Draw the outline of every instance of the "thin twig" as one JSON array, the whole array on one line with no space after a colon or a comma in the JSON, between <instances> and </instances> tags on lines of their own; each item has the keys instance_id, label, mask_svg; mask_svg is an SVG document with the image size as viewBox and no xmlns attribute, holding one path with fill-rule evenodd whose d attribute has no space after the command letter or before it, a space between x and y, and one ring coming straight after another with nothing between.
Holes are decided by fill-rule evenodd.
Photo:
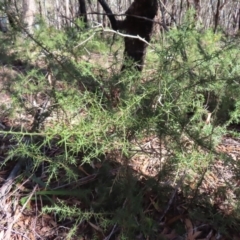
<instances>
[{"instance_id":1,"label":"thin twig","mask_svg":"<svg viewBox=\"0 0 240 240\"><path fill-rule=\"evenodd\" d=\"M73 48L74 49L84 44L94 37L95 35L95 33L92 34L92 35L82 42L78 44L78 45Z\"/></svg>"},{"instance_id":2,"label":"thin twig","mask_svg":"<svg viewBox=\"0 0 240 240\"><path fill-rule=\"evenodd\" d=\"M30 195L25 203L21 209L18 214L15 215L13 220L9 223L9 225L7 229L7 231L5 235L5 239L11 239L10 236L11 236L12 228L13 226L16 222L21 216L28 203L31 199L36 190L37 186L37 184L32 191Z\"/></svg>"},{"instance_id":3,"label":"thin twig","mask_svg":"<svg viewBox=\"0 0 240 240\"><path fill-rule=\"evenodd\" d=\"M26 236L24 236L26 235L20 232L15 230L11 230L12 233L17 234L23 237L28 240L30 240L30 238L29 238ZM0 226L0 229L8 230L8 228L3 226Z\"/></svg>"},{"instance_id":4,"label":"thin twig","mask_svg":"<svg viewBox=\"0 0 240 240\"><path fill-rule=\"evenodd\" d=\"M137 36L135 35L124 34L119 32L120 31L116 31L111 29L104 29L103 27L103 31L105 32L109 32L117 34L120 36L121 36L134 39L138 39L143 42L145 43L152 48L155 49L152 45L143 38L138 35Z\"/></svg>"},{"instance_id":5,"label":"thin twig","mask_svg":"<svg viewBox=\"0 0 240 240\"><path fill-rule=\"evenodd\" d=\"M117 226L117 224L115 224L112 229L112 230L109 235L105 238L103 239L106 240L110 240L111 237L114 233ZM126 198L123 204L122 209L124 209L127 201L127 200Z\"/></svg>"},{"instance_id":6,"label":"thin twig","mask_svg":"<svg viewBox=\"0 0 240 240\"><path fill-rule=\"evenodd\" d=\"M177 191L179 187L182 182L184 177L185 177L185 173L184 173L180 180L179 180L177 185L175 187L172 193L172 195L170 199L166 208L160 218L159 220L161 223L163 219L169 210L177 193Z\"/></svg>"},{"instance_id":7,"label":"thin twig","mask_svg":"<svg viewBox=\"0 0 240 240\"><path fill-rule=\"evenodd\" d=\"M0 200L10 191L13 184L14 180L18 174L21 168L22 163L20 159L14 167L7 179L6 179L4 184L2 186L0 190ZM1 201L0 204L1 206Z\"/></svg>"},{"instance_id":8,"label":"thin twig","mask_svg":"<svg viewBox=\"0 0 240 240\"><path fill-rule=\"evenodd\" d=\"M33 174L31 174L25 181L20 184L20 186L19 186L13 191L8 195L8 199L9 198L12 196L20 189L32 178Z\"/></svg>"},{"instance_id":9,"label":"thin twig","mask_svg":"<svg viewBox=\"0 0 240 240\"><path fill-rule=\"evenodd\" d=\"M111 237L115 231L115 230L117 226L117 224L115 224L113 228L112 229L112 230L109 235L105 238L103 239L106 240L110 240Z\"/></svg>"},{"instance_id":10,"label":"thin twig","mask_svg":"<svg viewBox=\"0 0 240 240\"><path fill-rule=\"evenodd\" d=\"M121 16L125 17L123 16L127 17L131 17L139 19L143 19L143 20L159 24L161 24L161 22L153 20L149 18L136 15L130 14L124 14L126 13L121 14L117 14L103 13L93 12L89 12L86 14L93 15L98 15L111 16L115 16L120 17L118 16L123 17Z\"/></svg>"}]
</instances>

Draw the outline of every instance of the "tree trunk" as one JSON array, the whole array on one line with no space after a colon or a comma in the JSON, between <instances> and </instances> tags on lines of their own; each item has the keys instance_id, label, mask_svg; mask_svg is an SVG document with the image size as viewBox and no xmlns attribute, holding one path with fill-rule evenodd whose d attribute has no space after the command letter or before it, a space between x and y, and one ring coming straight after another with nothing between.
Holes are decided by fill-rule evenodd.
<instances>
[{"instance_id":1,"label":"tree trunk","mask_svg":"<svg viewBox=\"0 0 240 240\"><path fill-rule=\"evenodd\" d=\"M6 12L10 26L15 30L19 30L19 27L16 20L19 20L18 11L18 9L16 7L16 2L12 0L8 0L4 1L4 6L6 10Z\"/></svg>"},{"instance_id":2,"label":"tree trunk","mask_svg":"<svg viewBox=\"0 0 240 240\"><path fill-rule=\"evenodd\" d=\"M31 34L33 31L34 19L36 12L36 7L35 0L23 0L23 20L24 24L26 24L28 30Z\"/></svg>"},{"instance_id":3,"label":"tree trunk","mask_svg":"<svg viewBox=\"0 0 240 240\"><path fill-rule=\"evenodd\" d=\"M157 13L158 9L158 5L157 0L135 0L126 12L127 16L123 23L123 29L126 34L134 36L139 36L144 39L148 42L151 40L151 35L153 28L154 23L153 20ZM143 67L146 52L147 44L141 40L129 37L125 37L124 64L123 62L122 70L126 69L128 65L127 61L129 59L133 61L134 67L136 70L141 71Z\"/></svg>"},{"instance_id":4,"label":"tree trunk","mask_svg":"<svg viewBox=\"0 0 240 240\"><path fill-rule=\"evenodd\" d=\"M69 0L65 0L65 24L67 27L70 26L71 21L70 23L70 17L69 4Z\"/></svg>"},{"instance_id":5,"label":"tree trunk","mask_svg":"<svg viewBox=\"0 0 240 240\"><path fill-rule=\"evenodd\" d=\"M140 40L135 38L131 38L131 36L138 36L144 39L148 42L150 41L153 27L154 23L153 22L155 16L156 16L158 9L158 5L157 0L135 0L126 12L126 17L124 21L116 21L115 17L112 13L111 9L108 6L105 0L98 0L107 14L110 21L113 29L122 31L129 36L124 38L125 45L124 56L124 60L122 68L122 71L126 69L127 66L129 66L128 61L129 60L133 61L133 65L136 70L141 71L143 67L146 52L147 44Z\"/></svg>"},{"instance_id":6,"label":"tree trunk","mask_svg":"<svg viewBox=\"0 0 240 240\"><path fill-rule=\"evenodd\" d=\"M86 5L86 4L85 0L79 0L79 16L81 17L85 24L86 27L88 22L87 16Z\"/></svg>"},{"instance_id":7,"label":"tree trunk","mask_svg":"<svg viewBox=\"0 0 240 240\"><path fill-rule=\"evenodd\" d=\"M118 22L113 14L106 1L104 0L98 0L98 2L99 2L106 13L110 21L112 29L114 30L118 30L119 29L118 26Z\"/></svg>"},{"instance_id":8,"label":"tree trunk","mask_svg":"<svg viewBox=\"0 0 240 240\"><path fill-rule=\"evenodd\" d=\"M98 15L97 16L97 20L98 24L101 24L101 17L100 12L101 14L100 8L100 4L101 3L97 2L97 11Z\"/></svg>"}]
</instances>

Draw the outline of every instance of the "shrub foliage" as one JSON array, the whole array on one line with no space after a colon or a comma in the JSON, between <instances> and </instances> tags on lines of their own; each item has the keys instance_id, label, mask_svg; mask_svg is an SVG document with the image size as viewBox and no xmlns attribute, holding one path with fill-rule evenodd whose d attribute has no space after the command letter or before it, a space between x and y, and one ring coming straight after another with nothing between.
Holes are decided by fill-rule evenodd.
<instances>
[{"instance_id":1,"label":"shrub foliage","mask_svg":"<svg viewBox=\"0 0 240 240\"><path fill-rule=\"evenodd\" d=\"M228 132L228 125L239 123L239 109L240 101L239 72L240 64L238 39L228 38L220 32L214 34L211 29L205 30L198 29L192 24L190 15L185 24L166 33L162 39L154 39L148 50L145 68L141 74L133 69L121 72L119 59L122 53L122 38L112 42L111 36L101 38L101 30L80 30L73 28L60 31L46 27L43 23L33 35L17 36L14 46L10 45L11 33L0 36L4 65L16 71L14 78L6 74L7 80L1 87L1 92L11 95L11 105L2 104L1 113L16 123L9 131L0 131L6 137L11 136L11 141L18 143L8 151L3 165L16 160L21 161L23 177L28 177L33 185L38 184L40 189L35 196L43 196L45 204L41 211L56 213L60 221L74 218L74 226L69 233L69 239L78 234L79 228L86 222L97 225L91 239L99 239L113 230L122 239L135 239L140 234L155 240L155 235L159 230L159 219L170 199L174 184L179 182L178 189L186 201L188 207L195 203L196 207L188 211L194 216L200 215L223 231L229 225L215 215L213 207L210 202L199 190L205 175L212 166L216 158L221 158L230 169L232 162L225 156L219 156L215 149L222 136ZM157 160L158 164L165 160L155 178L141 177L128 166L136 152L140 155L145 153L137 148L137 141L142 141L153 135L162 143L167 154ZM153 195L158 199L154 206L158 215L147 210L147 195ZM239 202L235 200L231 225L236 227L239 222ZM191 187L187 182L195 175L195 186ZM170 182L168 187L162 186L160 182ZM51 195L57 195L57 200L52 200ZM74 205L72 198L78 199ZM201 208L208 209L204 213Z\"/></svg>"}]
</instances>

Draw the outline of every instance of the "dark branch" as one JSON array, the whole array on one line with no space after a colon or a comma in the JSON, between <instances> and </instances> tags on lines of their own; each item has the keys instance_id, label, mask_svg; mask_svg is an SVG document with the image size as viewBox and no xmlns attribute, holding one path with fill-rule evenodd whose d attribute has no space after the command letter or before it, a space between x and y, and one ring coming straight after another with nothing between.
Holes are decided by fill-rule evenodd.
<instances>
[{"instance_id":1,"label":"dark branch","mask_svg":"<svg viewBox=\"0 0 240 240\"><path fill-rule=\"evenodd\" d=\"M113 30L118 30L118 22L112 12L110 8L106 2L105 0L98 0L98 2L99 2L106 13L108 17L111 24Z\"/></svg>"},{"instance_id":2,"label":"dark branch","mask_svg":"<svg viewBox=\"0 0 240 240\"><path fill-rule=\"evenodd\" d=\"M88 21L86 11L86 4L85 0L79 0L79 16L83 17L83 20L86 25Z\"/></svg>"},{"instance_id":3,"label":"dark branch","mask_svg":"<svg viewBox=\"0 0 240 240\"><path fill-rule=\"evenodd\" d=\"M125 13L121 14L105 13L101 13L93 11L94 12L87 12L88 15L103 15L112 16L110 15L120 17L125 16L125 17L129 16L134 18L141 19L151 22L158 24L162 24L160 23L162 22L153 20L150 18L144 17L136 15L128 14ZM119 22L118 20L117 22Z\"/></svg>"}]
</instances>

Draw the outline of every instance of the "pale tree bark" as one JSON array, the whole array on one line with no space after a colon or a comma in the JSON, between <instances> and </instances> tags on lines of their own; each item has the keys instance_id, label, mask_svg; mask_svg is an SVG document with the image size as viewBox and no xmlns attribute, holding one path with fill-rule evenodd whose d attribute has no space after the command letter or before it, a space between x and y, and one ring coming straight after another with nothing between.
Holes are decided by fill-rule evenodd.
<instances>
[{"instance_id":1,"label":"pale tree bark","mask_svg":"<svg viewBox=\"0 0 240 240\"><path fill-rule=\"evenodd\" d=\"M59 0L56 0L55 5L56 10L55 11L55 21L56 23L55 24L58 30L59 29L61 28L61 23L59 15L60 7Z\"/></svg>"},{"instance_id":2,"label":"pale tree bark","mask_svg":"<svg viewBox=\"0 0 240 240\"><path fill-rule=\"evenodd\" d=\"M23 0L23 6L22 4L23 9L23 13L22 15L24 24L26 25L28 31L31 33L33 32L33 27L36 13L37 13L36 9L36 5L35 0Z\"/></svg>"},{"instance_id":3,"label":"pale tree bark","mask_svg":"<svg viewBox=\"0 0 240 240\"><path fill-rule=\"evenodd\" d=\"M239 29L239 0L234 0L230 1L226 0L211 0L213 1L205 0L157 0L160 8L161 28L167 29L173 25L181 25L185 19L186 13L190 6L196 10L196 22L200 23L205 29L210 27L216 30L218 26L227 33L237 33ZM68 9L70 8L70 20L79 15L79 6L84 5L79 2L86 2L86 12L93 13L99 12L99 5L97 0L35 0L38 4L38 9L37 13L42 13L42 16L46 21L49 26L61 28L66 22L66 20L69 15ZM16 17L16 15L22 24L21 15L15 14L19 11L23 11L22 5L23 1L27 2L32 0L0 0L10 7L5 8L6 12L8 11L9 24L13 27L17 26L10 15ZM101 0L102 2L106 2L114 13L121 14L133 3L137 0ZM98 22L106 25L106 15L102 15L88 14L88 22ZM123 20L123 16L117 18ZM148 1L151 5L152 0Z\"/></svg>"},{"instance_id":4,"label":"pale tree bark","mask_svg":"<svg viewBox=\"0 0 240 240\"><path fill-rule=\"evenodd\" d=\"M100 25L101 21L101 19L100 12L101 14L100 8L100 4L101 3L97 2L97 13L98 13L97 17L97 21Z\"/></svg>"},{"instance_id":5,"label":"pale tree bark","mask_svg":"<svg viewBox=\"0 0 240 240\"><path fill-rule=\"evenodd\" d=\"M105 29L107 26L107 20L108 22L106 15L102 15L102 25ZM106 1L107 3L107 0Z\"/></svg>"},{"instance_id":6,"label":"pale tree bark","mask_svg":"<svg viewBox=\"0 0 240 240\"><path fill-rule=\"evenodd\" d=\"M70 23L70 17L69 4L69 0L65 0L65 22L68 27Z\"/></svg>"}]
</instances>

